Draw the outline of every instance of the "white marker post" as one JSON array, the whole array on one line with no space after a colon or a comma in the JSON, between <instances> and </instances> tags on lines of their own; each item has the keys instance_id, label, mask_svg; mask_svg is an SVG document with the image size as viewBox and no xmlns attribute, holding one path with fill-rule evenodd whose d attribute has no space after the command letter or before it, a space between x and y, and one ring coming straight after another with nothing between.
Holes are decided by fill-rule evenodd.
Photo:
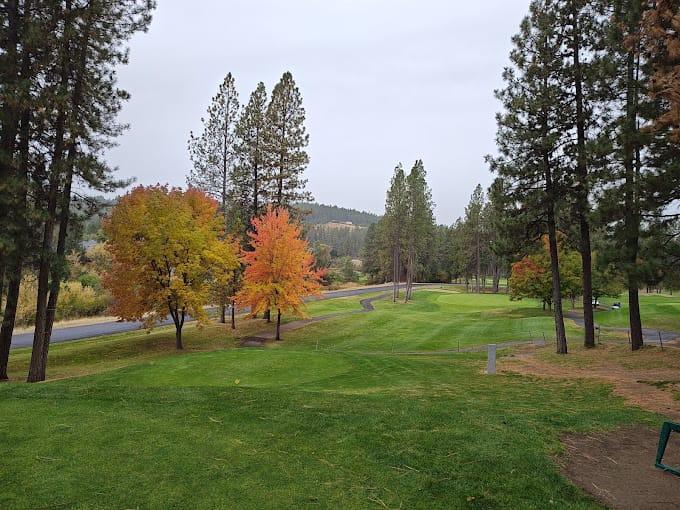
<instances>
[{"instance_id":1,"label":"white marker post","mask_svg":"<svg viewBox=\"0 0 680 510\"><path fill-rule=\"evenodd\" d=\"M486 374L496 374L496 350L497 344L488 344L488 358L487 369Z\"/></svg>"}]
</instances>

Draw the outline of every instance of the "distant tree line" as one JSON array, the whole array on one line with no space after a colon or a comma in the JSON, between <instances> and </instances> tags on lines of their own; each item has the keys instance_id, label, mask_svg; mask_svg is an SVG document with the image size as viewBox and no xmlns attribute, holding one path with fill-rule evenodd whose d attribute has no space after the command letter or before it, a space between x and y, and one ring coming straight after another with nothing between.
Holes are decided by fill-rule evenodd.
<instances>
[{"instance_id":1,"label":"distant tree line","mask_svg":"<svg viewBox=\"0 0 680 510\"><path fill-rule=\"evenodd\" d=\"M66 259L74 210L72 201L84 187L108 193L125 183L116 180L102 156L125 127L115 120L128 93L118 88L116 68L128 60L126 43L135 33L147 29L155 3L151 0L123 0L115 2L74 0L47 2L28 0L9 0L0 3L0 188L0 295L6 295L0 338L0 379L7 379L7 364L23 273L28 269L37 275L33 347L28 376L28 382L44 380L52 329L62 282L68 275Z\"/></svg>"},{"instance_id":2,"label":"distant tree line","mask_svg":"<svg viewBox=\"0 0 680 510\"><path fill-rule=\"evenodd\" d=\"M497 156L487 158L497 178L489 192L501 211L499 225L506 244L504 253L515 256L527 249L520 245L546 237L558 354L568 352L562 309L564 266L567 262L560 250L561 235L566 236L566 243L578 251L585 326L584 346L595 346L593 306L596 266L613 267L622 275L628 294L630 332L633 351L642 347L643 340L638 293L641 286L653 275L658 281L675 282L680 251L677 204L680 197L680 37L678 31L680 3L672 1L618 0L534 0L514 39L508 67L503 71L504 86L496 94L503 107L497 118Z\"/></svg>"},{"instance_id":3,"label":"distant tree line","mask_svg":"<svg viewBox=\"0 0 680 510\"><path fill-rule=\"evenodd\" d=\"M308 225L305 229L305 235L308 241L314 245L321 243L327 245L333 258L347 256L353 258L360 258L368 229L365 227L352 227L332 226L324 224L317 224L315 225Z\"/></svg>"},{"instance_id":4,"label":"distant tree line","mask_svg":"<svg viewBox=\"0 0 680 510\"><path fill-rule=\"evenodd\" d=\"M314 224L321 224L331 222L350 222L354 225L363 226L368 226L375 223L380 219L379 215L363 211L330 205L319 204L315 203L301 203L296 206L305 212L304 221L307 225Z\"/></svg>"},{"instance_id":5,"label":"distant tree line","mask_svg":"<svg viewBox=\"0 0 680 510\"><path fill-rule=\"evenodd\" d=\"M464 284L469 292L499 292L502 278L508 276L511 258L506 253L499 229L498 205L485 195L482 186L477 185L465 210L465 215L449 226L431 224L426 221L422 223L423 235L417 240L421 246L415 267L415 275L419 281L448 283L453 282ZM401 269L395 270L395 261L398 255L394 247L402 233L401 229L390 230L389 217L395 218L392 229L400 223L395 219L406 213L391 204L399 194L402 178L398 166L390 191L390 215L386 214L377 224L369 226L362 254L363 268L373 282L391 281L395 278L403 279L406 275L406 267L401 260L397 262Z\"/></svg>"}]
</instances>

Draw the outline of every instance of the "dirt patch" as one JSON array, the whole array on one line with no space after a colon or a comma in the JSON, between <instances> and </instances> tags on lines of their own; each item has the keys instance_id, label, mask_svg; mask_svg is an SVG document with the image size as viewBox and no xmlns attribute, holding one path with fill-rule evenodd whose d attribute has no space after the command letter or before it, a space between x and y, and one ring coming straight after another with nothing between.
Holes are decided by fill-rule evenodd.
<instances>
[{"instance_id":1,"label":"dirt patch","mask_svg":"<svg viewBox=\"0 0 680 510\"><path fill-rule=\"evenodd\" d=\"M680 507L680 478L655 468L654 463L658 440L659 430L638 426L625 428L608 433L581 435L568 435L562 438L567 454L558 460L562 474L606 505L618 509L664 509ZM671 436L664 459L667 465L680 466L680 437L676 434Z\"/></svg>"},{"instance_id":2,"label":"dirt patch","mask_svg":"<svg viewBox=\"0 0 680 510\"><path fill-rule=\"evenodd\" d=\"M244 337L239 343L239 347L261 347L265 346L268 341L268 339L257 337Z\"/></svg>"},{"instance_id":3,"label":"dirt patch","mask_svg":"<svg viewBox=\"0 0 680 510\"><path fill-rule=\"evenodd\" d=\"M680 402L675 398L673 385L653 384L658 381L673 381L678 379L678 372L676 368L664 367L632 368L607 359L600 353L594 353L595 358L599 361L585 366L561 365L540 359L537 355L538 349L532 346L526 346L518 351L514 356L501 358L498 370L542 377L569 379L596 379L611 385L615 394L624 398L628 403L666 416L676 421L680 421Z\"/></svg>"}]
</instances>

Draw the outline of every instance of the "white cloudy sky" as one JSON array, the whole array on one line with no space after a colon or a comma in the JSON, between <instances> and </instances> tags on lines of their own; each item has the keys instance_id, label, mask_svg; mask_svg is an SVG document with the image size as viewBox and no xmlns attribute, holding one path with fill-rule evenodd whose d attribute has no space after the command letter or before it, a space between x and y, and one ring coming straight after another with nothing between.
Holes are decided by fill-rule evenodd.
<instances>
[{"instance_id":1,"label":"white cloudy sky","mask_svg":"<svg viewBox=\"0 0 680 510\"><path fill-rule=\"evenodd\" d=\"M120 117L132 126L108 157L122 177L136 177L139 184L166 183L184 186L190 163L185 146L189 131L200 129L200 120L226 72L234 73L243 103L261 79L270 91L283 72L290 69L303 95L310 139L309 187L318 201L382 213L386 187L396 162L409 167L417 157L424 160L434 198L438 222L450 223L461 214L476 183L489 184L491 177L482 158L494 149L495 113L499 107L492 93L501 83L500 76L510 49L510 41L527 9L529 0L488 0L482 3L445 0L160 0L150 30L131 40L130 64L120 70L120 84L133 95Z\"/></svg>"}]
</instances>

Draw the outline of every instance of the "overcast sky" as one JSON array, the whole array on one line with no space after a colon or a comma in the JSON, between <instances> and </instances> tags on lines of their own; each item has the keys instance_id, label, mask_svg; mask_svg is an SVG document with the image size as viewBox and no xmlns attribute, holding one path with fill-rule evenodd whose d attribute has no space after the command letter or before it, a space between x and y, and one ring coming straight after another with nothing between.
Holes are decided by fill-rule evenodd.
<instances>
[{"instance_id":1,"label":"overcast sky","mask_svg":"<svg viewBox=\"0 0 680 510\"><path fill-rule=\"evenodd\" d=\"M528 8L529 0L488 0L480 3L445 0L193 0L160 0L148 33L135 36L130 45L130 64L120 70L120 85L132 94L120 117L132 125L109 155L110 163L119 167L120 177L135 177L140 184L167 183L184 186L190 164L185 145L190 130L200 131L200 120L227 71L233 73L243 104L259 80L265 83L269 93L284 71L291 71L301 91L310 135L308 186L318 202L382 213L386 188L395 165L401 161L409 169L415 159L423 158L436 207L437 221L448 224L461 214L477 182L487 187L491 179L483 157L494 150L495 114L499 106L492 93L501 83L500 75L509 58L510 42Z\"/></svg>"}]
</instances>

